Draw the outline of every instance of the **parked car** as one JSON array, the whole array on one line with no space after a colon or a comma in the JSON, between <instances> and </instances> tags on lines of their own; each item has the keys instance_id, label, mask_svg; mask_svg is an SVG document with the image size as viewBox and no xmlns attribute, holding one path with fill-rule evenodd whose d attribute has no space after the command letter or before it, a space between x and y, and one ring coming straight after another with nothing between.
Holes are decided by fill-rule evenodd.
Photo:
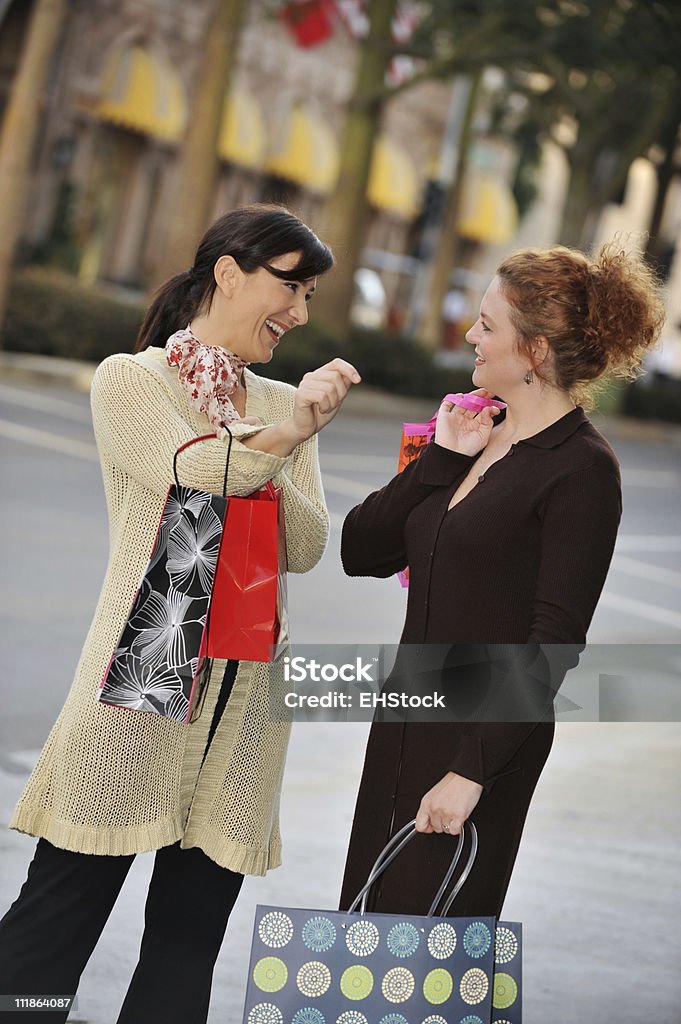
<instances>
[{"instance_id":1,"label":"parked car","mask_svg":"<svg viewBox=\"0 0 681 1024\"><path fill-rule=\"evenodd\" d=\"M382 280L377 272L368 268L359 268L355 271L354 280L354 296L351 311L352 322L358 326L366 328L379 330L385 328L387 320L388 306L387 296Z\"/></svg>"}]
</instances>

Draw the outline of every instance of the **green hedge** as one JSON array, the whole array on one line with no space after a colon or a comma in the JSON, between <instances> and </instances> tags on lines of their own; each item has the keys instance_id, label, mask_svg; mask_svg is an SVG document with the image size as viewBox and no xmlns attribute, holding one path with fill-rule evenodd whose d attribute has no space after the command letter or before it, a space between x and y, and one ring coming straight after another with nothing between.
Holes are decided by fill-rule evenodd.
<instances>
[{"instance_id":1,"label":"green hedge","mask_svg":"<svg viewBox=\"0 0 681 1024\"><path fill-rule=\"evenodd\" d=\"M97 362L114 352L132 351L144 310L144 304L126 300L104 287L86 287L75 278L48 268L30 267L14 274L10 291L7 316L2 333L2 345L7 350L51 355ZM418 342L408 338L355 328L343 339L338 339L311 323L294 331L278 349L271 363L257 366L258 373L297 384L305 372L318 367L336 356L342 356L357 366L365 382L392 392L431 398L441 397L444 391L470 389L470 373L445 372L435 366L429 352Z\"/></svg>"},{"instance_id":2,"label":"green hedge","mask_svg":"<svg viewBox=\"0 0 681 1024\"><path fill-rule=\"evenodd\" d=\"M353 327L344 339L338 339L312 324L297 328L294 334L281 345L271 363L260 366L257 372L297 384L305 372L339 356L351 362L360 372L363 382L391 393L438 399L447 391L469 390L471 386L470 371L444 371L435 365L428 350L418 341L403 336Z\"/></svg>"},{"instance_id":3,"label":"green hedge","mask_svg":"<svg viewBox=\"0 0 681 1024\"><path fill-rule=\"evenodd\" d=\"M85 287L76 278L45 268L32 267L15 274L12 279L5 322L2 331L2 345L6 350L34 353L99 362L107 356L116 352L132 350L144 309L141 303L127 301L100 288Z\"/></svg>"},{"instance_id":4,"label":"green hedge","mask_svg":"<svg viewBox=\"0 0 681 1024\"><path fill-rule=\"evenodd\" d=\"M640 419L653 420L671 423L681 423L681 380L655 374L647 374L628 388L621 408L622 414Z\"/></svg>"},{"instance_id":5,"label":"green hedge","mask_svg":"<svg viewBox=\"0 0 681 1024\"><path fill-rule=\"evenodd\" d=\"M1 335L2 345L6 350L59 356L97 362L114 352L132 351L145 305L102 286L86 287L75 278L49 268L31 266L13 275L6 319ZM430 352L417 341L402 336L352 327L346 338L338 339L312 323L296 329L279 347L272 362L256 367L259 373L297 384L304 373L340 355L356 365L366 383L393 393L436 399L448 392L471 390L469 370L447 370L435 365ZM632 386L613 381L604 386L598 401L600 411L681 423L681 381L647 377Z\"/></svg>"}]
</instances>

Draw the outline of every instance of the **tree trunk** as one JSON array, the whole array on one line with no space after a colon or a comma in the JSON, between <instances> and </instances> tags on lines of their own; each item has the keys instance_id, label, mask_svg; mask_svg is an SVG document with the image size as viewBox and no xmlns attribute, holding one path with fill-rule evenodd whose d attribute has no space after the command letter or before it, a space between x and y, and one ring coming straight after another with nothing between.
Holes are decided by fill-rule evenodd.
<instances>
[{"instance_id":1,"label":"tree trunk","mask_svg":"<svg viewBox=\"0 0 681 1024\"><path fill-rule=\"evenodd\" d=\"M218 167L217 146L224 104L231 76L236 48L248 0L218 0L214 16L209 21L203 47L198 79L191 106L189 125L180 154L176 191L166 213L166 227L158 261L153 272L153 283L156 287L169 277L192 264L197 245L207 227L213 201Z\"/></svg>"},{"instance_id":2,"label":"tree trunk","mask_svg":"<svg viewBox=\"0 0 681 1024\"><path fill-rule=\"evenodd\" d=\"M570 175L568 188L559 235L559 244L579 248L582 242L592 205L592 163L581 154L576 157L572 154L568 154L570 166Z\"/></svg>"},{"instance_id":3,"label":"tree trunk","mask_svg":"<svg viewBox=\"0 0 681 1024\"><path fill-rule=\"evenodd\" d=\"M612 133L602 127L608 112L594 104L591 119L582 121L576 145L566 153L571 170L567 198L563 213L560 240L562 244L587 248L592 241L598 218L602 210L626 184L631 165L635 159L645 154L651 145L663 135L671 111L677 103L676 92L665 104L660 103L656 95L651 95L634 110L630 99L632 128L626 137L613 137ZM606 153L616 158L602 181L598 181L598 160ZM624 94L619 102L627 102Z\"/></svg>"},{"instance_id":4,"label":"tree trunk","mask_svg":"<svg viewBox=\"0 0 681 1024\"><path fill-rule=\"evenodd\" d=\"M24 217L31 174L31 157L41 114L43 92L66 11L67 0L36 0L27 33L24 48L5 112L0 139L0 324L4 319L11 268Z\"/></svg>"},{"instance_id":5,"label":"tree trunk","mask_svg":"<svg viewBox=\"0 0 681 1024\"><path fill-rule=\"evenodd\" d=\"M480 91L482 73L478 72L473 79L458 140L455 174L447 193L437 245L433 259L429 283L427 287L427 303L419 335L429 348L434 349L439 347L442 329L442 304L447 291L450 273L457 262L458 249L460 245L457 226L466 171L474 115Z\"/></svg>"},{"instance_id":6,"label":"tree trunk","mask_svg":"<svg viewBox=\"0 0 681 1024\"><path fill-rule=\"evenodd\" d=\"M653 259L657 259L662 255L665 239L659 237L666 200L672 180L677 172L676 161L676 150L681 120L681 95L677 88L677 94L674 99L659 142L665 153L664 161L657 167L657 181L658 187L655 202L651 216L646 251Z\"/></svg>"},{"instance_id":7,"label":"tree trunk","mask_svg":"<svg viewBox=\"0 0 681 1024\"><path fill-rule=\"evenodd\" d=\"M392 22L398 0L376 0L370 4L371 26L369 34L361 47L355 90L348 108L341 144L340 172L336 190L326 206L323 217L324 236L334 248L338 263L324 285L315 314L316 320L341 337L349 327L354 284L354 274L361 257L369 211L366 192L370 169L373 145L378 131L383 100L375 98L381 93L390 57L388 53Z\"/></svg>"}]
</instances>

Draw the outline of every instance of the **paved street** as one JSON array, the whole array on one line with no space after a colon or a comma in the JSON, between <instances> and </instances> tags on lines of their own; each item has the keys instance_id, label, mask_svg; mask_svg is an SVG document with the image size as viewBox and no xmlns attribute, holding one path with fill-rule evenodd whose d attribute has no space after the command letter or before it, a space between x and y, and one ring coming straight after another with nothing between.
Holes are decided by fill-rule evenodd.
<instances>
[{"instance_id":1,"label":"paved street","mask_svg":"<svg viewBox=\"0 0 681 1024\"><path fill-rule=\"evenodd\" d=\"M525 1024L638 1024L645 1018L660 1024L678 1024L680 1017L681 808L677 789L681 759L681 725L676 723L562 724L533 804L505 908L505 917L525 922ZM0 726L0 914L12 902L24 877L35 841L5 828L11 809L67 693L108 559L106 512L86 396L62 387L0 383L0 443L3 487L0 517L3 569L0 591L3 714ZM284 866L265 879L248 879L216 969L210 1024L240 1024L254 903L335 907L367 727L327 723L294 727L283 805ZM401 416L386 411L373 417L358 397L321 436L322 467L332 522L331 543L319 566L306 577L289 577L292 632L298 642L395 643L401 631L405 597L396 580L350 580L339 568L340 525L347 510L394 472ZM609 435L623 466L625 514L611 572L589 638L597 644L678 644L681 633L681 474L678 442L621 435ZM84 976L73 1021L106 1024L114 1020L134 966L141 931L145 888L153 858L150 854L138 857L111 919Z\"/></svg>"}]
</instances>

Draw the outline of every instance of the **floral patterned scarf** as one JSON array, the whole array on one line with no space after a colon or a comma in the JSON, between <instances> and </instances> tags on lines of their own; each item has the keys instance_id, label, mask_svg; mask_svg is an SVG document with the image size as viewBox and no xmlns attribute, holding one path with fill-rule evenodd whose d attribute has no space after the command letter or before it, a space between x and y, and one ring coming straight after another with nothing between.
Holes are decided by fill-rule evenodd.
<instances>
[{"instance_id":1,"label":"floral patterned scarf","mask_svg":"<svg viewBox=\"0 0 681 1024\"><path fill-rule=\"evenodd\" d=\"M167 361L170 366L177 365L179 369L179 379L193 408L206 415L217 432L227 424L241 419L230 397L237 389L241 372L248 363L234 354L218 346L203 345L188 327L183 330L179 330L168 339L165 346Z\"/></svg>"}]
</instances>

